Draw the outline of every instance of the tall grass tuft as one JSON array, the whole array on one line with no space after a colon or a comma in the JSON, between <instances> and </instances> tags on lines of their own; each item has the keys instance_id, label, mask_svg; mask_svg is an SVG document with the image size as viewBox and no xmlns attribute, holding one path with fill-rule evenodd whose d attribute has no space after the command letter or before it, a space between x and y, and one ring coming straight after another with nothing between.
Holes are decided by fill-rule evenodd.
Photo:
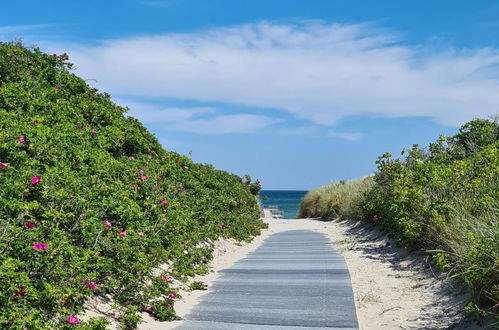
<instances>
[{"instance_id":1,"label":"tall grass tuft","mask_svg":"<svg viewBox=\"0 0 499 330\"><path fill-rule=\"evenodd\" d=\"M372 177L366 177L361 179L337 182L309 191L301 201L299 213L299 218L314 217L328 217L346 219L362 219L362 206L364 198L364 193L369 190L373 183Z\"/></svg>"}]
</instances>

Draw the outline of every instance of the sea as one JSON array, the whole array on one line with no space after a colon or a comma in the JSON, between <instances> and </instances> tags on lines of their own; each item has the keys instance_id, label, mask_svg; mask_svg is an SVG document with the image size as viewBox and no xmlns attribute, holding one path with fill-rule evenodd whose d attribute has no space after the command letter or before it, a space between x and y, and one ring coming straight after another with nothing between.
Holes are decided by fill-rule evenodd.
<instances>
[{"instance_id":1,"label":"sea","mask_svg":"<svg viewBox=\"0 0 499 330\"><path fill-rule=\"evenodd\" d=\"M299 208L300 202L307 192L307 191L278 190L262 190L259 195L260 200L265 207L273 205L277 206L279 210L283 211L285 219L291 219L296 218Z\"/></svg>"}]
</instances>

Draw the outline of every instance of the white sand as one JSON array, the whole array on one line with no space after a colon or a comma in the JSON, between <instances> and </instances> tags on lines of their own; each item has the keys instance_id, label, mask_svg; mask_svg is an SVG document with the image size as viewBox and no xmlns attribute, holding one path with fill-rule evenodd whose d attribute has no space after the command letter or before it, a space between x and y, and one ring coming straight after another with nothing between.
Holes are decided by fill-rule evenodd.
<instances>
[{"instance_id":1,"label":"white sand","mask_svg":"<svg viewBox=\"0 0 499 330\"><path fill-rule=\"evenodd\" d=\"M290 220L278 220L266 218L269 228L251 242L240 244L232 240L222 240L217 242L214 258L210 264L213 273L194 279L201 280L209 286L219 275L219 271L228 267L254 250L269 236L275 233L287 230L306 229L320 232L326 234L335 247L343 254L350 272L360 329L443 329L447 328L460 329L473 329L477 327L464 321L462 310L468 296L464 293L456 294L459 289L453 286L452 281L437 279L426 261L424 255L409 253L404 249L387 246L388 239L375 228L368 224L349 221L343 222L326 222L308 219ZM183 298L174 304L177 314L181 317L186 316L206 291L182 292L181 294ZM138 329L171 329L182 321L166 322L156 321L147 314L142 313L143 320Z\"/></svg>"}]
</instances>

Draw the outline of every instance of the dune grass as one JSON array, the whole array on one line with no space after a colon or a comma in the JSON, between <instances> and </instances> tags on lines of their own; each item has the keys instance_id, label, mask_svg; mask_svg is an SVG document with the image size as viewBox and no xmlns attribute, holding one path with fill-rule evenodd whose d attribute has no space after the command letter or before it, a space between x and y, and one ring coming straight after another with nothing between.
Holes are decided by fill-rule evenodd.
<instances>
[{"instance_id":1,"label":"dune grass","mask_svg":"<svg viewBox=\"0 0 499 330\"><path fill-rule=\"evenodd\" d=\"M324 186L310 191L305 195L300 204L299 215L300 218L313 217L327 217L347 219L362 219L362 206L364 198L364 193L369 190L373 183L372 177L348 181L342 181Z\"/></svg>"},{"instance_id":2,"label":"dune grass","mask_svg":"<svg viewBox=\"0 0 499 330\"><path fill-rule=\"evenodd\" d=\"M472 313L498 315L499 304L499 122L497 118L490 120L476 119L464 125L455 136L442 137L424 149L414 145L411 149L402 151L406 159L395 159L388 152L377 159L378 170L373 177L333 184L310 191L301 202L300 216L305 217L324 217L362 219L378 225L396 239L398 245L425 250L430 253L437 267L466 284L474 295L474 299L466 308Z\"/></svg>"}]
</instances>

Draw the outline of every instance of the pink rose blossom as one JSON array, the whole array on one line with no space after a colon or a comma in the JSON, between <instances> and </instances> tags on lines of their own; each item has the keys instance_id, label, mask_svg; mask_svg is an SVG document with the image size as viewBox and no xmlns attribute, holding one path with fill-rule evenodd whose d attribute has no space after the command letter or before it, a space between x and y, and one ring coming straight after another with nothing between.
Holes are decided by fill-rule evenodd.
<instances>
[{"instance_id":1,"label":"pink rose blossom","mask_svg":"<svg viewBox=\"0 0 499 330\"><path fill-rule=\"evenodd\" d=\"M223 225L219 224L217 224L218 229L219 228L223 228Z\"/></svg>"},{"instance_id":2,"label":"pink rose blossom","mask_svg":"<svg viewBox=\"0 0 499 330\"><path fill-rule=\"evenodd\" d=\"M144 171L146 170L143 169L139 170L140 175L141 174L144 174L146 172Z\"/></svg>"},{"instance_id":3,"label":"pink rose blossom","mask_svg":"<svg viewBox=\"0 0 499 330\"><path fill-rule=\"evenodd\" d=\"M88 129L91 125L87 123L86 125L85 123L85 125Z\"/></svg>"},{"instance_id":4,"label":"pink rose blossom","mask_svg":"<svg viewBox=\"0 0 499 330\"><path fill-rule=\"evenodd\" d=\"M184 166L182 167L184 170L188 170L190 168L188 166Z\"/></svg>"},{"instance_id":5,"label":"pink rose blossom","mask_svg":"<svg viewBox=\"0 0 499 330\"><path fill-rule=\"evenodd\" d=\"M134 160L136 159L132 156L133 157L129 157L128 160Z\"/></svg>"},{"instance_id":6,"label":"pink rose blossom","mask_svg":"<svg viewBox=\"0 0 499 330\"><path fill-rule=\"evenodd\" d=\"M141 232L136 233L139 235L137 236L141 236L141 237L145 235L143 234L145 233Z\"/></svg>"},{"instance_id":7,"label":"pink rose blossom","mask_svg":"<svg viewBox=\"0 0 499 330\"><path fill-rule=\"evenodd\" d=\"M95 134L96 136L97 132L96 130L92 130L91 132L94 136Z\"/></svg>"},{"instance_id":8,"label":"pink rose blossom","mask_svg":"<svg viewBox=\"0 0 499 330\"><path fill-rule=\"evenodd\" d=\"M120 234L121 232L122 234L123 230L122 228L118 228L117 230Z\"/></svg>"},{"instance_id":9,"label":"pink rose blossom","mask_svg":"<svg viewBox=\"0 0 499 330\"><path fill-rule=\"evenodd\" d=\"M177 296L174 294L168 294L168 297L171 299L177 299Z\"/></svg>"},{"instance_id":10,"label":"pink rose blossom","mask_svg":"<svg viewBox=\"0 0 499 330\"><path fill-rule=\"evenodd\" d=\"M76 324L80 323L80 321L78 317L74 315L71 315L66 318L68 319L66 319L69 324Z\"/></svg>"},{"instance_id":11,"label":"pink rose blossom","mask_svg":"<svg viewBox=\"0 0 499 330\"><path fill-rule=\"evenodd\" d=\"M90 289L93 290L95 290L97 285L96 284L95 282L89 282L87 284L86 282L86 286Z\"/></svg>"},{"instance_id":12,"label":"pink rose blossom","mask_svg":"<svg viewBox=\"0 0 499 330\"><path fill-rule=\"evenodd\" d=\"M36 227L35 223L31 222L32 221L28 221L24 224L29 228L32 228Z\"/></svg>"},{"instance_id":13,"label":"pink rose blossom","mask_svg":"<svg viewBox=\"0 0 499 330\"><path fill-rule=\"evenodd\" d=\"M168 282L171 282L172 280L172 278L170 276L164 275L163 274L162 279Z\"/></svg>"},{"instance_id":14,"label":"pink rose blossom","mask_svg":"<svg viewBox=\"0 0 499 330\"><path fill-rule=\"evenodd\" d=\"M41 181L41 177L40 176L36 176L32 178L31 183L32 185L36 185Z\"/></svg>"},{"instance_id":15,"label":"pink rose blossom","mask_svg":"<svg viewBox=\"0 0 499 330\"><path fill-rule=\"evenodd\" d=\"M125 233L124 231L120 233L121 238L122 237L126 237L127 236L126 231Z\"/></svg>"},{"instance_id":16,"label":"pink rose blossom","mask_svg":"<svg viewBox=\"0 0 499 330\"><path fill-rule=\"evenodd\" d=\"M76 128L79 130L83 130L83 127L81 125L77 125Z\"/></svg>"},{"instance_id":17,"label":"pink rose blossom","mask_svg":"<svg viewBox=\"0 0 499 330\"><path fill-rule=\"evenodd\" d=\"M165 302L162 304L166 307L171 307L171 304L169 302Z\"/></svg>"},{"instance_id":18,"label":"pink rose blossom","mask_svg":"<svg viewBox=\"0 0 499 330\"><path fill-rule=\"evenodd\" d=\"M182 185L177 188L180 190L184 190L184 185L183 187Z\"/></svg>"},{"instance_id":19,"label":"pink rose blossom","mask_svg":"<svg viewBox=\"0 0 499 330\"><path fill-rule=\"evenodd\" d=\"M32 246L32 249L36 251L39 250L47 250L48 246L46 244L42 243L37 243Z\"/></svg>"},{"instance_id":20,"label":"pink rose blossom","mask_svg":"<svg viewBox=\"0 0 499 330\"><path fill-rule=\"evenodd\" d=\"M149 178L148 177L144 175L139 178L141 181L145 181Z\"/></svg>"},{"instance_id":21,"label":"pink rose blossom","mask_svg":"<svg viewBox=\"0 0 499 330\"><path fill-rule=\"evenodd\" d=\"M82 280L83 282L87 282L88 280L88 278L84 277Z\"/></svg>"},{"instance_id":22,"label":"pink rose blossom","mask_svg":"<svg viewBox=\"0 0 499 330\"><path fill-rule=\"evenodd\" d=\"M38 122L36 121L32 121L31 124L34 125L38 125Z\"/></svg>"},{"instance_id":23,"label":"pink rose blossom","mask_svg":"<svg viewBox=\"0 0 499 330\"><path fill-rule=\"evenodd\" d=\"M107 220L104 221L104 225L107 229L108 228L112 227L112 224Z\"/></svg>"},{"instance_id":24,"label":"pink rose blossom","mask_svg":"<svg viewBox=\"0 0 499 330\"><path fill-rule=\"evenodd\" d=\"M61 86L59 85L57 85L53 87L57 90L60 90L61 88Z\"/></svg>"},{"instance_id":25,"label":"pink rose blossom","mask_svg":"<svg viewBox=\"0 0 499 330\"><path fill-rule=\"evenodd\" d=\"M26 141L24 137L20 136L17 140L22 144L26 144Z\"/></svg>"},{"instance_id":26,"label":"pink rose blossom","mask_svg":"<svg viewBox=\"0 0 499 330\"><path fill-rule=\"evenodd\" d=\"M19 289L14 295L16 297L20 297L25 296L27 292L26 291L24 286L21 285L16 287Z\"/></svg>"},{"instance_id":27,"label":"pink rose blossom","mask_svg":"<svg viewBox=\"0 0 499 330\"><path fill-rule=\"evenodd\" d=\"M8 165L6 163L0 162L0 168L1 168L6 171L8 169Z\"/></svg>"},{"instance_id":28,"label":"pink rose blossom","mask_svg":"<svg viewBox=\"0 0 499 330\"><path fill-rule=\"evenodd\" d=\"M168 206L169 204L167 201L163 200L162 199L161 204L164 206Z\"/></svg>"}]
</instances>

